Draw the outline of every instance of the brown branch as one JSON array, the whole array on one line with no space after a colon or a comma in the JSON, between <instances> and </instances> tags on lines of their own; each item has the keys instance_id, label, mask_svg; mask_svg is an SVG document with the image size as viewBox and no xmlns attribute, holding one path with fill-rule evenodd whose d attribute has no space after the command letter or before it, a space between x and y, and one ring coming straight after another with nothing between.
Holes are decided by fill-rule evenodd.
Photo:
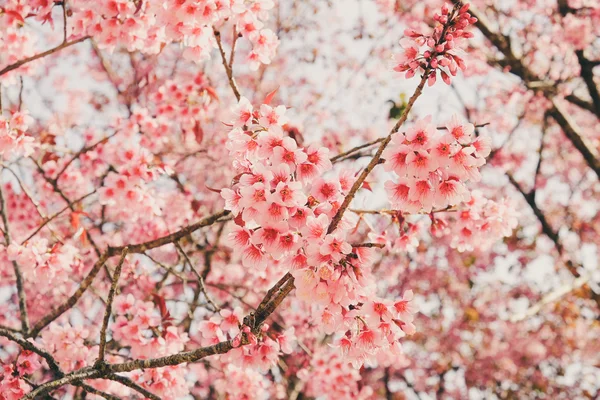
<instances>
[{"instance_id":1,"label":"brown branch","mask_svg":"<svg viewBox=\"0 0 600 400\"><path fill-rule=\"evenodd\" d=\"M64 375L64 374L60 367L56 362L52 355L34 345L33 343L22 338L15 333L14 333L0 327L0 335L16 343L24 349L32 352L37 354L45 359L51 371L56 375L60 377Z\"/></svg>"},{"instance_id":2,"label":"brown branch","mask_svg":"<svg viewBox=\"0 0 600 400\"><path fill-rule=\"evenodd\" d=\"M81 283L77 290L65 302L53 310L37 322L32 328L29 334L29 337L36 337L42 329L43 329L49 324L65 312L74 306L82 296L91 284L98 273L104 265L109 256L107 253L104 253L96 262L88 274Z\"/></svg>"},{"instance_id":3,"label":"brown branch","mask_svg":"<svg viewBox=\"0 0 600 400\"><path fill-rule=\"evenodd\" d=\"M111 134L89 146L84 147L77 152L63 167L56 175L55 181L57 181L60 177L72 163L76 160L83 154L94 149L98 146L107 142L111 138L116 135L117 131L116 133Z\"/></svg>"},{"instance_id":4,"label":"brown branch","mask_svg":"<svg viewBox=\"0 0 600 400\"><path fill-rule=\"evenodd\" d=\"M580 75L588 89L589 94L592 100L592 107L590 111L594 112L600 119L600 94L597 86L594 80L593 68L598 65L597 62L588 60L585 56L583 48L575 51L576 56L580 65ZM557 0L558 10L563 17L570 13L576 13L577 10L570 7L567 0Z\"/></svg>"},{"instance_id":5,"label":"brown branch","mask_svg":"<svg viewBox=\"0 0 600 400\"><path fill-rule=\"evenodd\" d=\"M578 130L576 123L570 118L566 110L563 109L561 105L556 102L555 99L552 99L553 107L548 113L561 127L564 133L574 146L581 154L588 165L596 174L600 180L600 159L591 149L593 148L586 140Z\"/></svg>"},{"instance_id":6,"label":"brown branch","mask_svg":"<svg viewBox=\"0 0 600 400\"><path fill-rule=\"evenodd\" d=\"M377 151L366 168L365 167L353 185L331 222L328 229L328 233L333 232L337 227L347 209L358 191L367 177L377 164L378 165L383 152L391 140L393 135L398 131L400 127L406 120L410 111L418 97L420 96L431 71L431 67L427 67L422 75L421 80L415 91L409 100L400 118L394 126L391 131L385 139L383 139Z\"/></svg>"},{"instance_id":7,"label":"brown branch","mask_svg":"<svg viewBox=\"0 0 600 400\"><path fill-rule=\"evenodd\" d=\"M139 385L133 381L129 378L115 374L109 374L106 378L120 383L125 386L129 387L141 394L146 398L153 400L162 400L160 397L152 393Z\"/></svg>"},{"instance_id":8,"label":"brown branch","mask_svg":"<svg viewBox=\"0 0 600 400\"><path fill-rule=\"evenodd\" d=\"M104 318L103 321L100 333L100 341L98 354L98 358L96 362L100 364L104 362L104 359L106 347L106 333L108 326L112 310L112 305L118 286L118 281L120 277L122 266L125 260L126 256L128 252L128 248L126 246L121 253L121 257L115 269L113 276L111 287L108 295Z\"/></svg>"},{"instance_id":9,"label":"brown branch","mask_svg":"<svg viewBox=\"0 0 600 400\"><path fill-rule=\"evenodd\" d=\"M59 45L42 53L40 53L31 57L23 59L5 67L4 69L0 70L0 76L5 74L22 66L23 65L47 56L63 49L84 41L88 39L90 36L85 36L70 42L66 42Z\"/></svg>"},{"instance_id":10,"label":"brown branch","mask_svg":"<svg viewBox=\"0 0 600 400\"><path fill-rule=\"evenodd\" d=\"M596 84L594 78L593 68L595 67L594 63L590 62L584 55L584 50L578 50L575 52L578 59L581 69L581 76L585 83L587 87L594 106L594 112L600 119L600 93Z\"/></svg>"},{"instance_id":11,"label":"brown branch","mask_svg":"<svg viewBox=\"0 0 600 400\"><path fill-rule=\"evenodd\" d=\"M379 138L372 141L362 144L351 149L347 151L341 153L331 158L330 161L333 163L340 161L345 157L363 149L371 146L381 142L385 140L385 138Z\"/></svg>"},{"instance_id":12,"label":"brown branch","mask_svg":"<svg viewBox=\"0 0 600 400\"><path fill-rule=\"evenodd\" d=\"M122 400L121 398L104 392L82 382L74 382L73 385L79 387L83 389L87 392L95 395L100 396L108 400Z\"/></svg>"},{"instance_id":13,"label":"brown branch","mask_svg":"<svg viewBox=\"0 0 600 400\"><path fill-rule=\"evenodd\" d=\"M96 193L96 190L95 190L77 199L70 203L62 209L50 216L45 218L43 222L37 227L35 231L30 234L26 239L22 241L23 244L33 237L50 222L60 215L65 211L70 208L74 205L82 201L88 197Z\"/></svg>"},{"instance_id":14,"label":"brown branch","mask_svg":"<svg viewBox=\"0 0 600 400\"><path fill-rule=\"evenodd\" d=\"M53 310L39 321L35 325L30 333L30 337L35 337L41 330L69 309L75 305L91 284L102 267L108 258L121 253L127 247L129 253L143 253L148 250L173 242L203 227L211 225L216 222L222 217L228 215L230 211L222 211L205 218L192 225L185 227L178 231L164 237L140 244L116 247L109 247L100 257L74 294L64 303Z\"/></svg>"},{"instance_id":15,"label":"brown branch","mask_svg":"<svg viewBox=\"0 0 600 400\"><path fill-rule=\"evenodd\" d=\"M348 211L352 212L359 215L365 214L380 215L384 214L389 215L396 215L400 214L405 215L428 215L433 213L448 212L454 212L459 210L448 205L448 207L441 209L435 209L429 212L423 212L425 211L414 213L404 213L400 210L384 209L378 210L356 209L348 209Z\"/></svg>"},{"instance_id":16,"label":"brown branch","mask_svg":"<svg viewBox=\"0 0 600 400\"><path fill-rule=\"evenodd\" d=\"M579 278L581 276L576 265L573 262L565 253L564 248L561 242L558 233L552 227L544 214L537 205L535 200L534 191L526 192L518 182L513 177L509 172L506 175L513 186L524 198L540 223L542 228L542 233L548 237L553 242L558 253L565 261L565 265L569 271L575 278ZM596 302L600 307L600 295L590 290L589 292L590 298Z\"/></svg>"},{"instance_id":17,"label":"brown branch","mask_svg":"<svg viewBox=\"0 0 600 400\"><path fill-rule=\"evenodd\" d=\"M213 27L214 36L215 36L218 47L222 61L223 65L225 68L229 83L236 98L239 102L241 96L233 75L232 67L228 64L226 55L222 45L220 32L215 28ZM233 48L232 51L233 54Z\"/></svg>"},{"instance_id":18,"label":"brown branch","mask_svg":"<svg viewBox=\"0 0 600 400\"><path fill-rule=\"evenodd\" d=\"M196 223L183 228L173 233L157 239L138 244L131 244L126 246L114 247L110 247L107 252L112 256L118 254L126 247L128 247L130 253L144 253L144 252L164 245L169 243L173 243L178 240L190 234L203 227L211 225L219 221L221 218L229 215L231 211L222 210L201 220Z\"/></svg>"},{"instance_id":19,"label":"brown branch","mask_svg":"<svg viewBox=\"0 0 600 400\"><path fill-rule=\"evenodd\" d=\"M67 27L68 29L67 22L67 17L66 4L67 0L63 0L61 4L63 13L63 44L66 43L67 43Z\"/></svg>"},{"instance_id":20,"label":"brown branch","mask_svg":"<svg viewBox=\"0 0 600 400\"><path fill-rule=\"evenodd\" d=\"M76 382L80 381L84 379L97 378L102 374L97 370L91 367L87 367L79 370L66 375L59 379L47 382L39 386L32 391L25 395L21 400L31 400L39 398L38 396L44 395L50 391L72 382Z\"/></svg>"},{"instance_id":21,"label":"brown branch","mask_svg":"<svg viewBox=\"0 0 600 400\"><path fill-rule=\"evenodd\" d=\"M13 260L12 263L16 281L17 293L19 301L19 307L22 332L26 335L29 330L29 321L26 300L26 294L24 288L23 276L22 275L19 264ZM2 189L2 184L0 181L0 205L1 209L0 214L3 225L3 232L6 248L11 244L11 237L8 216L8 212L6 200L4 197Z\"/></svg>"},{"instance_id":22,"label":"brown branch","mask_svg":"<svg viewBox=\"0 0 600 400\"><path fill-rule=\"evenodd\" d=\"M352 244L352 247L355 248L360 248L358 247L367 248L379 248L381 249L385 247L385 244L383 243L360 243L356 244Z\"/></svg>"},{"instance_id":23,"label":"brown branch","mask_svg":"<svg viewBox=\"0 0 600 400\"><path fill-rule=\"evenodd\" d=\"M232 47L229 60L229 68L232 72L233 70L233 66L235 51L237 40L239 36L238 32L237 34L236 24L233 24L232 36Z\"/></svg>"},{"instance_id":24,"label":"brown branch","mask_svg":"<svg viewBox=\"0 0 600 400\"><path fill-rule=\"evenodd\" d=\"M593 113L595 113L594 105L592 103L582 99L574 94L570 94L565 97L565 101L566 100L584 109Z\"/></svg>"},{"instance_id":25,"label":"brown branch","mask_svg":"<svg viewBox=\"0 0 600 400\"><path fill-rule=\"evenodd\" d=\"M199 274L193 263L187 254L183 249L179 243L179 240L174 242L176 247L183 256L186 262L190 267L190 268L196 277L198 281L198 290L203 293L208 303L210 303L213 308L213 312L219 311L221 308L218 306L216 304L209 295L207 291L205 286L203 277Z\"/></svg>"},{"instance_id":26,"label":"brown branch","mask_svg":"<svg viewBox=\"0 0 600 400\"><path fill-rule=\"evenodd\" d=\"M540 91L546 98L552 101L553 106L549 111L549 113L561 127L567 137L581 154L588 165L597 175L600 179L600 159L595 155L585 140L577 130L573 123L568 116L568 113L559 106L554 99L556 92L556 83L551 82L540 84L544 80L537 76L514 54L509 37L493 31L486 17L472 6L469 11L473 16L477 18L476 26L489 41L504 55L504 59L496 61L498 65L504 68L508 67L511 73L521 78L528 89ZM461 0L451 0L455 4L461 4Z\"/></svg>"}]
</instances>

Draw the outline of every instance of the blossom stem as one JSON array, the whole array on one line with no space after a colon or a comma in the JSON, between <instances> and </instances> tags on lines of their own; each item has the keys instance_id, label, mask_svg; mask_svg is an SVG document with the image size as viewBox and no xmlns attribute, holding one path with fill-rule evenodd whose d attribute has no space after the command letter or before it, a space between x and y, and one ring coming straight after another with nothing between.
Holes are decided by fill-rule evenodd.
<instances>
[{"instance_id":1,"label":"blossom stem","mask_svg":"<svg viewBox=\"0 0 600 400\"><path fill-rule=\"evenodd\" d=\"M47 56L63 49L84 41L88 39L90 36L85 36L78 39L69 42L65 42L51 49L28 58L23 59L5 67L4 69L0 70L0 76L5 74L22 66L23 65Z\"/></svg>"},{"instance_id":2,"label":"blossom stem","mask_svg":"<svg viewBox=\"0 0 600 400\"><path fill-rule=\"evenodd\" d=\"M112 305L118 286L118 282L122 270L122 266L125 260L126 256L128 252L128 248L126 246L121 253L121 257L115 269L113 276L111 287L108 295L104 318L100 333L100 340L98 358L97 363L103 363L105 354L106 346L106 333L112 311Z\"/></svg>"}]
</instances>

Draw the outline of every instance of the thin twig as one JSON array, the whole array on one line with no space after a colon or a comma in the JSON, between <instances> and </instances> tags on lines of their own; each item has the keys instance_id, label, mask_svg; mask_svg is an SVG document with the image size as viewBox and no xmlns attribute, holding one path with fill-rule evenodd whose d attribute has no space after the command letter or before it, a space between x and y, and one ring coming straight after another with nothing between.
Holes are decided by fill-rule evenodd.
<instances>
[{"instance_id":1,"label":"thin twig","mask_svg":"<svg viewBox=\"0 0 600 400\"><path fill-rule=\"evenodd\" d=\"M161 400L161 398L142 387L133 381L129 378L115 374L109 374L106 378L120 383L125 386L131 388L141 394L146 398L153 400Z\"/></svg>"},{"instance_id":2,"label":"thin twig","mask_svg":"<svg viewBox=\"0 0 600 400\"><path fill-rule=\"evenodd\" d=\"M13 260L12 263L15 275L19 305L22 332L26 335L29 330L29 322L27 309L26 296L23 279L19 264ZM11 238L6 199L4 197L2 189L2 182L0 182L0 204L1 210L0 212L3 224L3 232L6 246L8 247L11 243Z\"/></svg>"},{"instance_id":3,"label":"thin twig","mask_svg":"<svg viewBox=\"0 0 600 400\"><path fill-rule=\"evenodd\" d=\"M148 250L162 246L166 244L171 243L203 227L211 225L219 220L221 217L229 215L230 211L222 211L203 219L196 223L183 228L178 231L163 237L148 242L132 245L113 247L109 247L99 258L92 269L83 281L77 290L67 301L56 308L37 322L31 331L30 336L34 337L45 327L65 312L75 305L91 284L108 258L121 253L127 246L130 253L143 253Z\"/></svg>"},{"instance_id":4,"label":"thin twig","mask_svg":"<svg viewBox=\"0 0 600 400\"><path fill-rule=\"evenodd\" d=\"M222 45L220 32L215 28L213 28L214 35L217 43L223 64L225 68L229 83L235 96L238 101L240 100L241 96L233 75L232 68L228 64L225 52Z\"/></svg>"},{"instance_id":5,"label":"thin twig","mask_svg":"<svg viewBox=\"0 0 600 400\"><path fill-rule=\"evenodd\" d=\"M67 42L67 15L66 6L67 0L63 0L62 2L63 20L63 44Z\"/></svg>"},{"instance_id":6,"label":"thin twig","mask_svg":"<svg viewBox=\"0 0 600 400\"><path fill-rule=\"evenodd\" d=\"M60 367L56 362L52 355L41 349L36 346L31 342L24 339L20 337L17 333L6 330L7 329L0 328L0 335L18 344L24 349L32 352L37 354L41 357L45 359L51 371L55 373L58 376L64 376L63 372Z\"/></svg>"},{"instance_id":7,"label":"thin twig","mask_svg":"<svg viewBox=\"0 0 600 400\"><path fill-rule=\"evenodd\" d=\"M122 398L107 393L99 390L93 387L82 382L74 382L73 385L76 386L80 387L90 394L93 394L97 396L100 396L108 400L122 400Z\"/></svg>"},{"instance_id":8,"label":"thin twig","mask_svg":"<svg viewBox=\"0 0 600 400\"><path fill-rule=\"evenodd\" d=\"M585 285L590 279L588 276L582 276L577 278L572 282L563 286L552 292L546 295L539 301L522 313L516 315L511 318L512 323L518 322L524 320L537 314L544 306L555 302L562 297L571 292Z\"/></svg>"},{"instance_id":9,"label":"thin twig","mask_svg":"<svg viewBox=\"0 0 600 400\"><path fill-rule=\"evenodd\" d=\"M4 69L0 70L0 76L5 74L22 66L23 65L47 56L63 49L84 41L88 39L90 36L85 36L70 42L66 42L46 51L33 56L28 58L23 59L5 67Z\"/></svg>"},{"instance_id":10,"label":"thin twig","mask_svg":"<svg viewBox=\"0 0 600 400\"><path fill-rule=\"evenodd\" d=\"M22 241L22 244L26 242L36 235L41 229L65 211L70 208L74 205L82 201L88 197L96 193L96 190L95 190L77 199L70 203L62 209L50 216L45 218L44 219L43 223L38 226L35 231L30 234L26 239Z\"/></svg>"},{"instance_id":11,"label":"thin twig","mask_svg":"<svg viewBox=\"0 0 600 400\"><path fill-rule=\"evenodd\" d=\"M205 286L203 277L199 274L193 263L187 254L183 249L180 244L178 240L174 242L174 243L178 250L181 252L190 268L198 280L198 286L200 290L204 295L206 299L211 305L213 307L213 311L219 311L220 309L208 294Z\"/></svg>"},{"instance_id":12,"label":"thin twig","mask_svg":"<svg viewBox=\"0 0 600 400\"><path fill-rule=\"evenodd\" d=\"M105 354L106 344L106 333L108 326L112 310L112 305L118 286L118 281L120 277L122 266L125 260L126 256L128 252L128 248L126 246L121 253L121 257L115 269L112 282L107 301L102 327L100 333L100 342L99 347L98 358L97 363L103 363Z\"/></svg>"},{"instance_id":13,"label":"thin twig","mask_svg":"<svg viewBox=\"0 0 600 400\"><path fill-rule=\"evenodd\" d=\"M369 174L380 161L382 153L390 142L394 134L398 131L400 127L406 120L411 109L419 96L420 96L431 71L431 67L427 67L422 75L421 80L415 91L409 100L400 118L394 126L386 138L382 140L377 151L367 166L361 173L344 199L342 204L333 218L328 229L328 233L333 232L337 227L347 209Z\"/></svg>"}]
</instances>

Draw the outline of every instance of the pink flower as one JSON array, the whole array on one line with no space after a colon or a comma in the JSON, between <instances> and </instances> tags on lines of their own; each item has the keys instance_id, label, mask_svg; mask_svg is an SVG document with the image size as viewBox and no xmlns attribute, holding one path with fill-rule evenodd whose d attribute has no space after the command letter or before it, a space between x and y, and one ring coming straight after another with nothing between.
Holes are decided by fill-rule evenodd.
<instances>
[{"instance_id":1,"label":"pink flower","mask_svg":"<svg viewBox=\"0 0 600 400\"><path fill-rule=\"evenodd\" d=\"M470 197L470 194L464 185L456 179L450 178L440 182L437 188L434 198L434 205L439 208L444 208L459 204L464 201L468 201Z\"/></svg>"},{"instance_id":2,"label":"pink flower","mask_svg":"<svg viewBox=\"0 0 600 400\"><path fill-rule=\"evenodd\" d=\"M322 214L317 217L311 216L308 217L305 227L302 227L301 231L304 238L310 241L317 239L323 239L327 233L328 226L330 222L329 218L326 215Z\"/></svg>"},{"instance_id":3,"label":"pink flower","mask_svg":"<svg viewBox=\"0 0 600 400\"><path fill-rule=\"evenodd\" d=\"M474 130L474 126L469 123L466 124L462 122L460 118L455 114L446 125L446 128L451 135L461 144L468 144L472 142Z\"/></svg>"},{"instance_id":4,"label":"pink flower","mask_svg":"<svg viewBox=\"0 0 600 400\"><path fill-rule=\"evenodd\" d=\"M340 195L341 188L338 181L327 181L322 178L318 178L312 185L311 191L311 195L316 199L321 202L329 201L334 199Z\"/></svg>"},{"instance_id":5,"label":"pink flower","mask_svg":"<svg viewBox=\"0 0 600 400\"><path fill-rule=\"evenodd\" d=\"M252 121L253 115L253 108L249 100L245 97L241 97L237 105L232 108L232 112L233 116L231 122L234 128L238 128L244 126L250 125Z\"/></svg>"},{"instance_id":6,"label":"pink flower","mask_svg":"<svg viewBox=\"0 0 600 400\"><path fill-rule=\"evenodd\" d=\"M295 141L291 137L287 137L282 140L281 146L278 146L273 149L273 162L276 164L280 164L282 163L287 164L293 171L296 167L296 165L304 163L307 159L307 155L302 150L298 148Z\"/></svg>"},{"instance_id":7,"label":"pink flower","mask_svg":"<svg viewBox=\"0 0 600 400\"><path fill-rule=\"evenodd\" d=\"M407 168L407 164L406 160L407 156L411 151L410 147L404 144L403 145L404 136L398 134L395 135L390 143L383 152L382 156L386 161L384 166L387 171L393 171L402 177L406 172Z\"/></svg>"},{"instance_id":8,"label":"pink flower","mask_svg":"<svg viewBox=\"0 0 600 400\"><path fill-rule=\"evenodd\" d=\"M432 158L428 152L423 150L416 150L408 153L405 160L407 165L407 172L410 176L414 176L416 178L423 178L428 176L430 172L435 171L438 167L436 160Z\"/></svg>"},{"instance_id":9,"label":"pink flower","mask_svg":"<svg viewBox=\"0 0 600 400\"><path fill-rule=\"evenodd\" d=\"M398 182L389 181L385 182L385 188L393 208L408 213L417 213L421 208L421 202L412 200L409 197L409 193L411 189L412 181L401 177Z\"/></svg>"},{"instance_id":10,"label":"pink flower","mask_svg":"<svg viewBox=\"0 0 600 400\"><path fill-rule=\"evenodd\" d=\"M408 290L403 293L402 299L394 303L394 308L397 314L399 319L406 323L412 322L414 318L414 314L417 312L417 308L411 303L414 297L413 290Z\"/></svg>"},{"instance_id":11,"label":"pink flower","mask_svg":"<svg viewBox=\"0 0 600 400\"><path fill-rule=\"evenodd\" d=\"M343 257L345 255L349 254L352 250L351 245L343 240L342 235L338 233L331 234L327 234L325 237L324 242L320 247L320 254L326 256L330 256L335 262L339 262Z\"/></svg>"},{"instance_id":12,"label":"pink flower","mask_svg":"<svg viewBox=\"0 0 600 400\"><path fill-rule=\"evenodd\" d=\"M278 106L274 108L268 105L264 104L260 108L260 114L259 123L264 127L271 130L281 131L281 127L287 122L287 118L285 116L286 107L282 105Z\"/></svg>"},{"instance_id":13,"label":"pink flower","mask_svg":"<svg viewBox=\"0 0 600 400\"><path fill-rule=\"evenodd\" d=\"M278 204L289 207L299 206L303 206L306 204L307 198L302 189L302 184L299 182L293 182L285 183L282 182L278 183L274 193L273 200Z\"/></svg>"},{"instance_id":14,"label":"pink flower","mask_svg":"<svg viewBox=\"0 0 600 400\"><path fill-rule=\"evenodd\" d=\"M435 134L436 130L435 126L431 122L431 116L427 117L427 118L417 121L414 126L408 129L405 135L406 139L409 143L410 148L415 150L422 149L426 150L430 148L434 134Z\"/></svg>"}]
</instances>

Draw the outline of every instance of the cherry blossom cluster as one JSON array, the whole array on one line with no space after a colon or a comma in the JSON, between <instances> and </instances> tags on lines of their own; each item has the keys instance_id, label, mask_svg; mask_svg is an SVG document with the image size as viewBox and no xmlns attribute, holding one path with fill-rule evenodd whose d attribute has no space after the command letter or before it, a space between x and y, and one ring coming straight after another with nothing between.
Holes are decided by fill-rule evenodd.
<instances>
[{"instance_id":1,"label":"cherry blossom cluster","mask_svg":"<svg viewBox=\"0 0 600 400\"><path fill-rule=\"evenodd\" d=\"M359 246L353 247L347 240L352 223L346 217L333 232L328 232L330 224L352 183L352 177L340 173L337 178L322 178L332 168L327 149L315 147L299 148L295 140L285 135L282 127L287 121L284 106L272 107L265 103L256 111L247 99L241 99L233 111L232 128L227 145L234 159L234 165L239 173L232 188L223 189L221 193L226 202L226 208L235 215L236 224L229 236L235 251L240 253L245 267L265 270L272 263L291 265L298 297L314 306L314 314L321 322L326 333L337 334L342 353L358 367L383 352L400 352L399 338L415 332L412 324L414 309L409 305L410 297L393 304L379 297L369 290L370 278L369 270L371 249Z\"/></svg>"},{"instance_id":2,"label":"cherry blossom cluster","mask_svg":"<svg viewBox=\"0 0 600 400\"><path fill-rule=\"evenodd\" d=\"M137 145L140 138L138 134L140 128L133 120L127 120L118 129L118 134L125 142L114 140L107 143L102 150L106 160L112 165L116 172L107 172L103 187L99 189L100 203L104 205L113 205L117 204L127 207L110 207L109 218L124 218L131 222L148 215L161 215L161 199L156 196L152 182L167 171L163 165L156 162L153 155L144 147Z\"/></svg>"},{"instance_id":3,"label":"cherry blossom cluster","mask_svg":"<svg viewBox=\"0 0 600 400\"><path fill-rule=\"evenodd\" d=\"M35 36L28 30L22 28L25 22L25 18L30 12L34 11L29 3L35 3L27 0L10 0L0 3L0 47L2 50L0 53L0 70L7 66L16 62L25 57L29 57L35 54L36 50L34 45L36 41ZM16 74L11 73L0 78L3 83L12 84L18 82ZM31 67L26 65L20 69L20 73L26 74Z\"/></svg>"},{"instance_id":4,"label":"cherry blossom cluster","mask_svg":"<svg viewBox=\"0 0 600 400\"><path fill-rule=\"evenodd\" d=\"M183 351L185 346L189 339L186 333L181 333L177 327L172 325L170 320L157 309L154 303L137 299L131 294L116 296L114 303L115 320L111 327L114 340L118 341L121 345L129 348L131 357L141 359L153 358L177 353ZM168 367L132 372L130 376L137 383L156 394L166 399L176 399L189 393L188 385L185 379L185 369L181 366Z\"/></svg>"},{"instance_id":5,"label":"cherry blossom cluster","mask_svg":"<svg viewBox=\"0 0 600 400\"><path fill-rule=\"evenodd\" d=\"M472 251L476 248L485 251L498 241L498 238L511 236L513 231L518 226L518 213L514 205L505 199L498 202L485 198L480 191L473 191L471 195L471 199L466 203L464 209L459 211L455 221L448 225L447 230L443 230L452 237L451 246L459 251Z\"/></svg>"},{"instance_id":6,"label":"cherry blossom cluster","mask_svg":"<svg viewBox=\"0 0 600 400\"><path fill-rule=\"evenodd\" d=\"M373 390L370 386L359 387L361 376L358 370L354 368L339 354L334 352L330 349L324 348L320 348L317 353L313 355L310 365L299 370L297 374L298 378L305 384L305 393L309 396L317 398L321 393L327 393L330 398L349 399L347 398L361 399L365 399L373 395Z\"/></svg>"},{"instance_id":7,"label":"cherry blossom cluster","mask_svg":"<svg viewBox=\"0 0 600 400\"><path fill-rule=\"evenodd\" d=\"M430 212L435 209L445 209L469 200L469 192L465 185L467 181L480 181L479 168L485 164L485 158L489 155L491 148L491 141L489 137L481 136L475 138L473 124L461 122L455 115L446 125L445 129L439 130L431 123L431 117L420 120L405 132L394 135L389 145L383 152L386 170L395 172L398 176L397 181L386 181L385 187L393 208L405 213Z\"/></svg>"},{"instance_id":8,"label":"cherry blossom cluster","mask_svg":"<svg viewBox=\"0 0 600 400\"><path fill-rule=\"evenodd\" d=\"M34 152L36 145L34 138L26 133L33 120L26 112L14 112L9 119L0 114L0 159L6 159L23 156L27 157Z\"/></svg>"},{"instance_id":9,"label":"cherry blossom cluster","mask_svg":"<svg viewBox=\"0 0 600 400\"><path fill-rule=\"evenodd\" d=\"M98 346L92 346L88 345L88 339L92 338L93 332L81 325L71 325L69 322L63 323L52 322L41 334L41 343L43 348L51 354L63 369L69 371L81 368L87 365L93 364L98 352Z\"/></svg>"},{"instance_id":10,"label":"cherry blossom cluster","mask_svg":"<svg viewBox=\"0 0 600 400\"><path fill-rule=\"evenodd\" d=\"M30 386L23 378L19 368L16 367L12 364L2 364L0 371L0 400L19 400L32 389Z\"/></svg>"},{"instance_id":11,"label":"cherry blossom cluster","mask_svg":"<svg viewBox=\"0 0 600 400\"><path fill-rule=\"evenodd\" d=\"M141 144L153 152L160 152L172 142L172 137L176 135L182 135L184 143L192 145L194 140L198 145L202 143L204 135L203 125L208 114L215 109L218 98L208 79L205 74L199 73L194 76L181 76L176 79L169 79L147 94L150 103L149 107L135 107L133 114L133 120L138 124L143 135L141 139Z\"/></svg>"},{"instance_id":12,"label":"cherry blossom cluster","mask_svg":"<svg viewBox=\"0 0 600 400\"><path fill-rule=\"evenodd\" d=\"M465 70L466 66L462 58L456 54L462 39L473 37L472 33L464 29L478 21L468 13L470 4L466 4L459 8L455 7L451 9L445 4L442 8L440 14L435 14L433 18L437 22L430 36L409 28L404 31L406 37L399 42L405 51L394 56L394 70L398 72L405 72L406 78L410 78L417 73L430 69L431 71L428 77L428 85L433 85L436 81L438 70L445 84L450 84L452 76L456 76L458 69Z\"/></svg>"},{"instance_id":13,"label":"cherry blossom cluster","mask_svg":"<svg viewBox=\"0 0 600 400\"><path fill-rule=\"evenodd\" d=\"M11 225L11 233L15 241L23 240L38 227L41 220L37 212L36 207L27 195L17 187L17 193L13 188L13 184L8 183L2 186L3 196L4 194L8 212L8 218ZM46 201L41 201L39 205L43 205ZM6 256L6 253L0 253L0 256Z\"/></svg>"},{"instance_id":14,"label":"cherry blossom cluster","mask_svg":"<svg viewBox=\"0 0 600 400\"><path fill-rule=\"evenodd\" d=\"M42 368L42 364L38 355L28 350L21 350L17 355L14 361L10 363L3 364L0 369L0 400L16 400L20 399L32 389L24 378L33 374ZM9 348L9 345L2 350Z\"/></svg>"},{"instance_id":15,"label":"cherry blossom cluster","mask_svg":"<svg viewBox=\"0 0 600 400\"><path fill-rule=\"evenodd\" d=\"M243 369L231 364L227 364L224 369L223 377L214 382L215 389L220 393L224 394L225 398L232 399L244 399L250 397L254 399L265 400L270 398L268 389L270 385L264 375L257 371L247 368Z\"/></svg>"},{"instance_id":16,"label":"cherry blossom cluster","mask_svg":"<svg viewBox=\"0 0 600 400\"><path fill-rule=\"evenodd\" d=\"M73 270L79 263L78 255L79 253L78 249L68 243L64 244L57 243L51 246L46 238L34 238L23 245L19 245L15 243L10 244L7 249L6 248L9 261L15 261L22 265L26 274L27 279L33 281L44 281L48 283L48 289L52 289L53 286L58 287L68 281Z\"/></svg>"},{"instance_id":17,"label":"cherry blossom cluster","mask_svg":"<svg viewBox=\"0 0 600 400\"><path fill-rule=\"evenodd\" d=\"M264 27L263 21L269 17L268 11L275 6L272 0L233 1L225 0L186 0L152 1L107 0L99 1L78 0L69 2L69 6L72 11L71 36L78 37L84 35L94 36L101 48L113 50L118 46L124 46L130 51L139 51L149 54L159 54L167 43L178 42L184 47L183 58L198 62L210 58L210 53L217 46L212 26L220 25L227 20L232 20L236 27L237 32L251 43L252 49L247 56L247 62L250 68L256 70L261 63L268 64L274 55L279 42L273 31Z\"/></svg>"},{"instance_id":18,"label":"cherry blossom cluster","mask_svg":"<svg viewBox=\"0 0 600 400\"><path fill-rule=\"evenodd\" d=\"M243 370L260 371L265 373L275 365L281 354L291 354L294 349L296 340L293 327L279 333L270 332L268 324L262 325L259 334L255 335L248 326L243 325L243 310L237 306L234 310L223 310L209 319L199 323L198 331L200 335L199 340L202 346L209 346L227 340L232 340L235 348L223 356L225 361ZM249 344L241 346L243 336L248 340Z\"/></svg>"}]
</instances>

